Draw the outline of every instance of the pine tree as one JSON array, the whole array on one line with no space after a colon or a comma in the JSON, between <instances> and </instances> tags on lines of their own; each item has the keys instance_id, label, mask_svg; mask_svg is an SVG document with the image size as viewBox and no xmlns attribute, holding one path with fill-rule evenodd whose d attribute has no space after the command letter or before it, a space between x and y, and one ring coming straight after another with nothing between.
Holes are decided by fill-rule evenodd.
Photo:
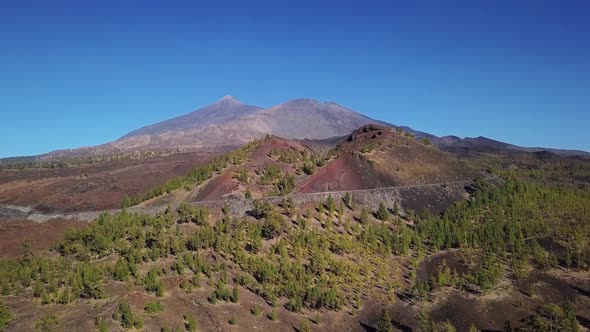
<instances>
[{"instance_id":1,"label":"pine tree","mask_svg":"<svg viewBox=\"0 0 590 332\"><path fill-rule=\"evenodd\" d=\"M418 331L421 332L433 332L434 330L432 323L429 316L427 312L424 308L420 308L419 310L416 318L418 322Z\"/></svg>"},{"instance_id":2,"label":"pine tree","mask_svg":"<svg viewBox=\"0 0 590 332\"><path fill-rule=\"evenodd\" d=\"M299 331L302 332L311 332L312 330L308 320L305 318L301 320Z\"/></svg>"},{"instance_id":3,"label":"pine tree","mask_svg":"<svg viewBox=\"0 0 590 332\"><path fill-rule=\"evenodd\" d=\"M191 314L186 314L185 316L184 314L185 323L185 327L187 332L194 332L197 330L197 326L198 327L196 318Z\"/></svg>"},{"instance_id":4,"label":"pine tree","mask_svg":"<svg viewBox=\"0 0 590 332\"><path fill-rule=\"evenodd\" d=\"M326 206L328 210L328 214L331 218L334 214L336 208L335 206L335 202L332 196L330 195L329 195L326 202Z\"/></svg>"},{"instance_id":5,"label":"pine tree","mask_svg":"<svg viewBox=\"0 0 590 332\"><path fill-rule=\"evenodd\" d=\"M0 302L0 332L2 332L6 331L7 326L9 322L13 319L12 315L5 304L1 301Z\"/></svg>"},{"instance_id":6,"label":"pine tree","mask_svg":"<svg viewBox=\"0 0 590 332\"><path fill-rule=\"evenodd\" d=\"M383 221L387 221L391 219L391 215L387 208L383 202L382 201L379 205L378 212L377 210L376 216L379 220Z\"/></svg>"},{"instance_id":7,"label":"pine tree","mask_svg":"<svg viewBox=\"0 0 590 332\"><path fill-rule=\"evenodd\" d=\"M102 297L102 288L101 281L97 269L89 264L83 264L81 267L80 272L83 289L82 290L82 294L84 297L97 299Z\"/></svg>"},{"instance_id":8,"label":"pine tree","mask_svg":"<svg viewBox=\"0 0 590 332\"><path fill-rule=\"evenodd\" d=\"M156 270L154 269L153 269L149 271L144 280L144 283L147 291L152 292L153 292L159 297L163 296L163 283L160 279Z\"/></svg>"},{"instance_id":9,"label":"pine tree","mask_svg":"<svg viewBox=\"0 0 590 332\"><path fill-rule=\"evenodd\" d=\"M121 281L125 281L129 278L130 274L130 271L128 265L123 259L120 259L116 262L113 273L113 278L116 280Z\"/></svg>"},{"instance_id":10,"label":"pine tree","mask_svg":"<svg viewBox=\"0 0 590 332\"><path fill-rule=\"evenodd\" d=\"M344 197L344 202L348 207L352 209L353 201L352 196L351 194L347 192Z\"/></svg>"},{"instance_id":11,"label":"pine tree","mask_svg":"<svg viewBox=\"0 0 590 332\"><path fill-rule=\"evenodd\" d=\"M277 321L278 319L278 314L276 309L273 309L269 315L269 319L272 321Z\"/></svg>"},{"instance_id":12,"label":"pine tree","mask_svg":"<svg viewBox=\"0 0 590 332\"><path fill-rule=\"evenodd\" d=\"M340 224L344 215L345 206L343 201L340 201L338 212L338 220Z\"/></svg>"},{"instance_id":13,"label":"pine tree","mask_svg":"<svg viewBox=\"0 0 590 332\"><path fill-rule=\"evenodd\" d=\"M122 327L126 329L132 328L135 324L136 319L128 302L122 302L118 304L117 310L113 314L113 319L120 322Z\"/></svg>"},{"instance_id":14,"label":"pine tree","mask_svg":"<svg viewBox=\"0 0 590 332\"><path fill-rule=\"evenodd\" d=\"M377 324L376 328L376 332L392 332L393 330L393 326L389 315L387 311L388 310L382 309L381 315Z\"/></svg>"},{"instance_id":15,"label":"pine tree","mask_svg":"<svg viewBox=\"0 0 590 332\"><path fill-rule=\"evenodd\" d=\"M369 220L369 213L368 211L364 206L361 211L360 218L360 223L363 224L367 224Z\"/></svg>"},{"instance_id":16,"label":"pine tree","mask_svg":"<svg viewBox=\"0 0 590 332\"><path fill-rule=\"evenodd\" d=\"M39 319L35 324L35 330L43 332L52 332L57 331L55 327L59 324L58 317L54 314L49 313L42 315Z\"/></svg>"},{"instance_id":17,"label":"pine tree","mask_svg":"<svg viewBox=\"0 0 590 332\"><path fill-rule=\"evenodd\" d=\"M239 299L239 291L237 286L234 286L232 293L231 300L234 303L238 303Z\"/></svg>"}]
</instances>

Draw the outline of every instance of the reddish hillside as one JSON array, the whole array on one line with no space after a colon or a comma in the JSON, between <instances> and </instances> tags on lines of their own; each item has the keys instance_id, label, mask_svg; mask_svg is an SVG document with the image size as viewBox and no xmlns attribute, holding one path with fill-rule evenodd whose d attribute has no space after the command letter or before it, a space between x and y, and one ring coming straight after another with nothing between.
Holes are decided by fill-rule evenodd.
<instances>
[{"instance_id":1,"label":"reddish hillside","mask_svg":"<svg viewBox=\"0 0 590 332\"><path fill-rule=\"evenodd\" d=\"M271 137L263 140L262 145L248 155L248 161L238 166L228 168L220 175L212 179L200 188L194 196L193 201L215 200L227 197L232 195L243 198L246 191L250 192L254 198L271 195L276 183L281 177L292 176L295 184L305 182L305 175L302 171L303 163L315 152L297 141L276 137Z\"/></svg>"},{"instance_id":2,"label":"reddish hillside","mask_svg":"<svg viewBox=\"0 0 590 332\"><path fill-rule=\"evenodd\" d=\"M336 159L331 162L309 178L298 191L304 193L324 191L351 190L384 187L448 182L469 179L474 177L478 174L462 162L450 155L426 143L418 142L410 136L392 129L375 125L369 125L356 130L345 143L340 144L335 150Z\"/></svg>"},{"instance_id":3,"label":"reddish hillside","mask_svg":"<svg viewBox=\"0 0 590 332\"><path fill-rule=\"evenodd\" d=\"M405 133L377 125L368 125L355 130L346 141L340 144L326 156L321 155L304 142L275 137L264 140L261 146L249 154L248 161L239 166L229 168L199 189L192 201L213 200L233 196L242 198L248 190L254 198L275 194L277 181L282 177L289 176L293 177L295 187L288 192L307 193L363 189L451 182L473 179L479 174L449 153L441 151L427 142L420 142ZM305 164L312 165L310 170L304 169Z\"/></svg>"}]
</instances>

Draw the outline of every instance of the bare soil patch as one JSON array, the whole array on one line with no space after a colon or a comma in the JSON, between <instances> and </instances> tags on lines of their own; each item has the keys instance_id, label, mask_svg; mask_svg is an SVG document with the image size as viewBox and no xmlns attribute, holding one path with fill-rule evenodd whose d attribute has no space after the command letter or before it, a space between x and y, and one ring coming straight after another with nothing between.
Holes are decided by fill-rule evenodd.
<instances>
[{"instance_id":1,"label":"bare soil patch","mask_svg":"<svg viewBox=\"0 0 590 332\"><path fill-rule=\"evenodd\" d=\"M213 157L215 153L206 151L201 153L182 153L153 159L118 161L59 169L0 170L0 203L32 207L41 212L65 212L86 211L119 208L124 197L143 193L157 186L174 177L186 174L193 167L204 164Z\"/></svg>"},{"instance_id":2,"label":"bare soil patch","mask_svg":"<svg viewBox=\"0 0 590 332\"><path fill-rule=\"evenodd\" d=\"M50 248L53 243L62 238L64 230L69 227L73 227L77 228L84 227L87 223L61 219L56 219L43 223L37 223L23 219L0 219L0 258L12 258L20 256L22 252L22 244L27 241L33 251L42 251Z\"/></svg>"}]
</instances>

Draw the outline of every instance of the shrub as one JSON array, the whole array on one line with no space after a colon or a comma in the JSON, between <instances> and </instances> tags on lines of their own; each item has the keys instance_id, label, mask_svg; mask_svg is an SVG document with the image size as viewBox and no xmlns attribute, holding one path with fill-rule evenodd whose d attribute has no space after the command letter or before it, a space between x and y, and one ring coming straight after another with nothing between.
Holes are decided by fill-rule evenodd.
<instances>
[{"instance_id":1,"label":"shrub","mask_svg":"<svg viewBox=\"0 0 590 332\"><path fill-rule=\"evenodd\" d=\"M305 162L304 163L302 169L305 174L310 175L314 174L316 171L316 167L317 167L315 163L311 161L307 161Z\"/></svg>"},{"instance_id":2,"label":"shrub","mask_svg":"<svg viewBox=\"0 0 590 332\"><path fill-rule=\"evenodd\" d=\"M299 331L302 332L311 332L312 330L310 325L308 319L305 318L301 320Z\"/></svg>"},{"instance_id":3,"label":"shrub","mask_svg":"<svg viewBox=\"0 0 590 332\"><path fill-rule=\"evenodd\" d=\"M138 321L137 317L134 314L128 302L121 302L113 314L113 319L120 322L122 327L126 329L130 329L137 325ZM141 323L143 322L138 322Z\"/></svg>"},{"instance_id":4,"label":"shrub","mask_svg":"<svg viewBox=\"0 0 590 332\"><path fill-rule=\"evenodd\" d=\"M127 262L122 259L119 259L115 265L113 273L113 278L116 280L121 281L125 281L129 278L130 274L130 271Z\"/></svg>"},{"instance_id":5,"label":"shrub","mask_svg":"<svg viewBox=\"0 0 590 332\"><path fill-rule=\"evenodd\" d=\"M389 211L383 202L381 202L377 211L376 214L377 219L381 220L382 221L387 221L391 219L391 215Z\"/></svg>"},{"instance_id":6,"label":"shrub","mask_svg":"<svg viewBox=\"0 0 590 332\"><path fill-rule=\"evenodd\" d=\"M259 305L255 305L253 309L251 311L252 315L256 316L260 316L261 312L261 309Z\"/></svg>"},{"instance_id":7,"label":"shrub","mask_svg":"<svg viewBox=\"0 0 590 332\"><path fill-rule=\"evenodd\" d=\"M144 308L144 312L146 312L148 314L154 314L159 312L163 312L165 309L165 307L158 301L154 301L146 304L146 305Z\"/></svg>"},{"instance_id":8,"label":"shrub","mask_svg":"<svg viewBox=\"0 0 590 332\"><path fill-rule=\"evenodd\" d=\"M198 327L196 318L193 315L189 314L185 314L184 317L185 323L185 327L187 332L194 332L197 330L197 326Z\"/></svg>"},{"instance_id":9,"label":"shrub","mask_svg":"<svg viewBox=\"0 0 590 332\"><path fill-rule=\"evenodd\" d=\"M239 291L237 286L234 286L231 297L231 302L236 303L238 303L239 299Z\"/></svg>"},{"instance_id":10,"label":"shrub","mask_svg":"<svg viewBox=\"0 0 590 332\"><path fill-rule=\"evenodd\" d=\"M7 326L9 322L13 319L12 315L5 304L1 301L0 302L0 332L2 332L6 331Z\"/></svg>"},{"instance_id":11,"label":"shrub","mask_svg":"<svg viewBox=\"0 0 590 332\"><path fill-rule=\"evenodd\" d=\"M261 200L254 200L253 203L253 208L252 213L253 217L257 218L258 219L262 218L266 218L270 212L272 212L274 208L273 207L271 203Z\"/></svg>"},{"instance_id":12,"label":"shrub","mask_svg":"<svg viewBox=\"0 0 590 332\"><path fill-rule=\"evenodd\" d=\"M278 314L276 310L277 309L273 309L270 313L269 315L269 319L272 321L277 321L278 319Z\"/></svg>"},{"instance_id":13,"label":"shrub","mask_svg":"<svg viewBox=\"0 0 590 332\"><path fill-rule=\"evenodd\" d=\"M287 228L287 224L282 215L278 213L274 212L269 214L266 218L264 223L262 227L262 231L261 235L267 239L271 239L281 234Z\"/></svg>"},{"instance_id":14,"label":"shrub","mask_svg":"<svg viewBox=\"0 0 590 332\"><path fill-rule=\"evenodd\" d=\"M106 320L102 317L97 317L95 321L95 325L99 332L108 332L108 328Z\"/></svg>"},{"instance_id":15,"label":"shrub","mask_svg":"<svg viewBox=\"0 0 590 332\"><path fill-rule=\"evenodd\" d=\"M390 317L387 311L388 310L383 309L380 317L376 327L376 332L392 332L393 330L393 325L392 325Z\"/></svg>"},{"instance_id":16,"label":"shrub","mask_svg":"<svg viewBox=\"0 0 590 332\"><path fill-rule=\"evenodd\" d=\"M57 331L56 327L59 323L58 318L55 314L49 313L45 314L43 314L36 322L34 327L36 331L47 332L52 332Z\"/></svg>"},{"instance_id":17,"label":"shrub","mask_svg":"<svg viewBox=\"0 0 590 332\"><path fill-rule=\"evenodd\" d=\"M369 220L369 213L367 209L363 207L362 211L361 209L360 219L360 223L363 224L367 224Z\"/></svg>"},{"instance_id":18,"label":"shrub","mask_svg":"<svg viewBox=\"0 0 590 332\"><path fill-rule=\"evenodd\" d=\"M158 273L155 269L151 269L148 273L144 279L145 289L149 292L153 292L159 297L163 296L163 283L160 279L158 275Z\"/></svg>"}]
</instances>

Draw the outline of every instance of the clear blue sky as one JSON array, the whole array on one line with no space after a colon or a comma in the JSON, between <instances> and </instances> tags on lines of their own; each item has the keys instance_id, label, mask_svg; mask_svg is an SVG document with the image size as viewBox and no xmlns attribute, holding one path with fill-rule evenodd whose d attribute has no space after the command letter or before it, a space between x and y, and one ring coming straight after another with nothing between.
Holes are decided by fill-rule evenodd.
<instances>
[{"instance_id":1,"label":"clear blue sky","mask_svg":"<svg viewBox=\"0 0 590 332\"><path fill-rule=\"evenodd\" d=\"M334 101L374 118L440 135L484 136L525 146L541 146L590 150L590 2L586 1L374 1L193 1L22 1L1 1L0 12L0 156L26 155L111 141L136 128L191 111L230 94L247 103L266 107L295 98L306 97L326 101Z\"/></svg>"}]
</instances>

